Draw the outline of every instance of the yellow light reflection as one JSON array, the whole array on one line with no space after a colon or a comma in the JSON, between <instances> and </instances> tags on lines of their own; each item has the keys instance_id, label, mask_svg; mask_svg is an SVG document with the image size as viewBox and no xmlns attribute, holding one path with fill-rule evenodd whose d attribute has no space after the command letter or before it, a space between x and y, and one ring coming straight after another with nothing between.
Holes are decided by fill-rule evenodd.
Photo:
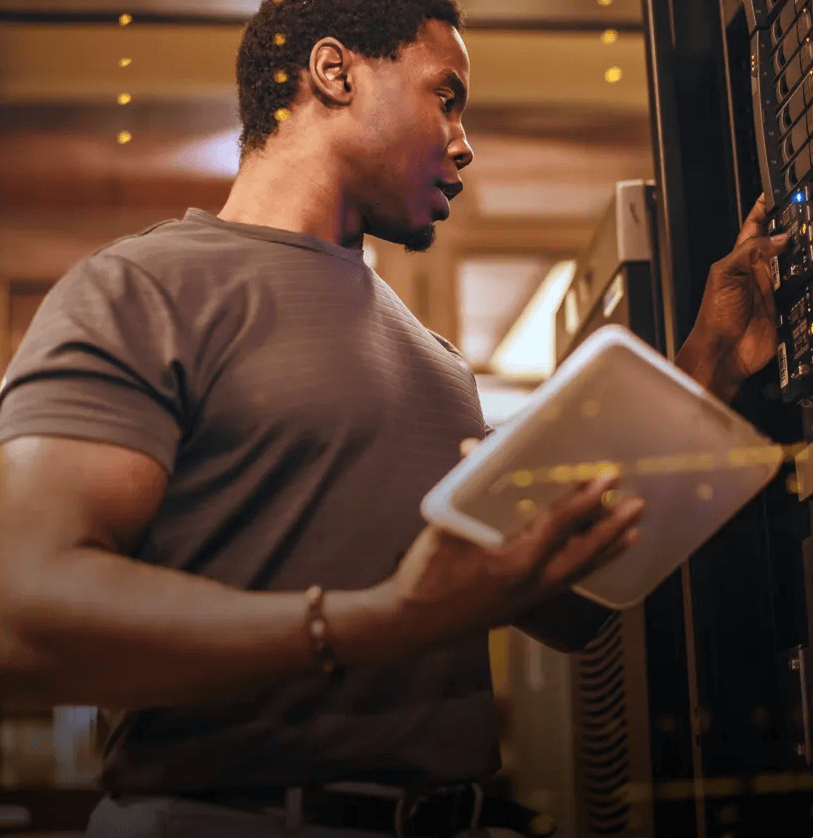
<instances>
[{"instance_id":1,"label":"yellow light reflection","mask_svg":"<svg viewBox=\"0 0 813 838\"><path fill-rule=\"evenodd\" d=\"M519 517L530 517L536 514L537 510L536 504L530 499L521 499L516 505L516 512Z\"/></svg>"},{"instance_id":2,"label":"yellow light reflection","mask_svg":"<svg viewBox=\"0 0 813 838\"><path fill-rule=\"evenodd\" d=\"M521 470L514 473L513 480L515 486L524 488L530 486L533 481L533 474L527 470Z\"/></svg>"}]
</instances>

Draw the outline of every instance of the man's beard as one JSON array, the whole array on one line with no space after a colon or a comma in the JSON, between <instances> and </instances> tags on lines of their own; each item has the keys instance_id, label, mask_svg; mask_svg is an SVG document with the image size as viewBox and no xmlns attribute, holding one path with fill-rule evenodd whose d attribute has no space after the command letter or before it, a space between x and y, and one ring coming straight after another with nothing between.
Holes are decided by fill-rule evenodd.
<instances>
[{"instance_id":1,"label":"man's beard","mask_svg":"<svg viewBox=\"0 0 813 838\"><path fill-rule=\"evenodd\" d=\"M407 253L411 253L424 252L430 249L434 243L436 238L436 230L434 224L430 224L407 231L402 242Z\"/></svg>"},{"instance_id":2,"label":"man's beard","mask_svg":"<svg viewBox=\"0 0 813 838\"><path fill-rule=\"evenodd\" d=\"M434 244L436 237L436 231L434 223L406 229L380 226L372 227L367 232L373 236L397 244L403 245L406 252L411 253L426 252Z\"/></svg>"}]
</instances>

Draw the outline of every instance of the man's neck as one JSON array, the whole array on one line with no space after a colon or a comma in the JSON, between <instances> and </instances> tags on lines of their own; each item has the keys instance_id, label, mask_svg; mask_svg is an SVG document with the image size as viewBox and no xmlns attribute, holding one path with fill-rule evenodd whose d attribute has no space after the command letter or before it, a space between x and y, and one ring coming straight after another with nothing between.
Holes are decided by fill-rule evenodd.
<instances>
[{"instance_id":1,"label":"man's neck","mask_svg":"<svg viewBox=\"0 0 813 838\"><path fill-rule=\"evenodd\" d=\"M360 217L347 207L340 175L323 158L319 166L314 165L313 156L294 148L271 152L258 152L245 160L234 182L228 199L218 217L226 221L264 226L313 235L343 247L361 249L364 241Z\"/></svg>"}]
</instances>

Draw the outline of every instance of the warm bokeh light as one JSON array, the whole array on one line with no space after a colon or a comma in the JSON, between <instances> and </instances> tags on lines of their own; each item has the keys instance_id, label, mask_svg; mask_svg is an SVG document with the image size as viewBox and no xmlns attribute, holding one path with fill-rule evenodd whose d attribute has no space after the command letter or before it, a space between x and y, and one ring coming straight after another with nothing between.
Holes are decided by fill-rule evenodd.
<instances>
[{"instance_id":1,"label":"warm bokeh light","mask_svg":"<svg viewBox=\"0 0 813 838\"><path fill-rule=\"evenodd\" d=\"M118 135L117 139L119 144L124 144L129 143L132 139L132 133L125 131L121 131Z\"/></svg>"},{"instance_id":2,"label":"warm bokeh light","mask_svg":"<svg viewBox=\"0 0 813 838\"><path fill-rule=\"evenodd\" d=\"M126 26L132 23L133 19L131 15L127 14L122 14L119 19L119 24L122 26Z\"/></svg>"},{"instance_id":3,"label":"warm bokeh light","mask_svg":"<svg viewBox=\"0 0 813 838\"><path fill-rule=\"evenodd\" d=\"M605 7L611 5L612 1L613 0L597 0L598 4Z\"/></svg>"},{"instance_id":4,"label":"warm bokeh light","mask_svg":"<svg viewBox=\"0 0 813 838\"><path fill-rule=\"evenodd\" d=\"M622 77L622 72L621 68L617 67L610 67L605 73L605 80L610 83L614 83L619 81Z\"/></svg>"},{"instance_id":5,"label":"warm bokeh light","mask_svg":"<svg viewBox=\"0 0 813 838\"><path fill-rule=\"evenodd\" d=\"M611 44L616 42L618 38L618 34L617 30L611 29L607 29L602 33L601 38L602 43L607 44Z\"/></svg>"},{"instance_id":6,"label":"warm bokeh light","mask_svg":"<svg viewBox=\"0 0 813 838\"><path fill-rule=\"evenodd\" d=\"M119 105L125 105L129 104L132 100L132 96L128 93L123 93L119 95L117 100Z\"/></svg>"},{"instance_id":7,"label":"warm bokeh light","mask_svg":"<svg viewBox=\"0 0 813 838\"><path fill-rule=\"evenodd\" d=\"M569 260L556 263L546 276L533 296L491 358L491 366L495 372L507 378L547 378L555 367L555 324L556 312L575 274L576 262Z\"/></svg>"},{"instance_id":8,"label":"warm bokeh light","mask_svg":"<svg viewBox=\"0 0 813 838\"><path fill-rule=\"evenodd\" d=\"M118 63L120 68L125 68L131 65L132 61L132 58L121 58Z\"/></svg>"}]
</instances>

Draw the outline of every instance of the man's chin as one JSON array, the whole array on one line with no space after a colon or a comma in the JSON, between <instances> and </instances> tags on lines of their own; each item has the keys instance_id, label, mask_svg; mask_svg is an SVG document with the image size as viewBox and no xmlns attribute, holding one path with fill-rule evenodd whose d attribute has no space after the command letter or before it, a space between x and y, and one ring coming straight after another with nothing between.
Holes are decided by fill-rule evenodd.
<instances>
[{"instance_id":1,"label":"man's chin","mask_svg":"<svg viewBox=\"0 0 813 838\"><path fill-rule=\"evenodd\" d=\"M424 252L430 249L434 243L436 238L436 229L434 223L423 227L411 229L401 243L404 245L406 252Z\"/></svg>"},{"instance_id":2,"label":"man's chin","mask_svg":"<svg viewBox=\"0 0 813 838\"><path fill-rule=\"evenodd\" d=\"M434 223L406 229L371 229L369 233L378 238L397 244L403 245L406 252L411 253L424 252L430 249L436 238L436 231Z\"/></svg>"}]
</instances>

